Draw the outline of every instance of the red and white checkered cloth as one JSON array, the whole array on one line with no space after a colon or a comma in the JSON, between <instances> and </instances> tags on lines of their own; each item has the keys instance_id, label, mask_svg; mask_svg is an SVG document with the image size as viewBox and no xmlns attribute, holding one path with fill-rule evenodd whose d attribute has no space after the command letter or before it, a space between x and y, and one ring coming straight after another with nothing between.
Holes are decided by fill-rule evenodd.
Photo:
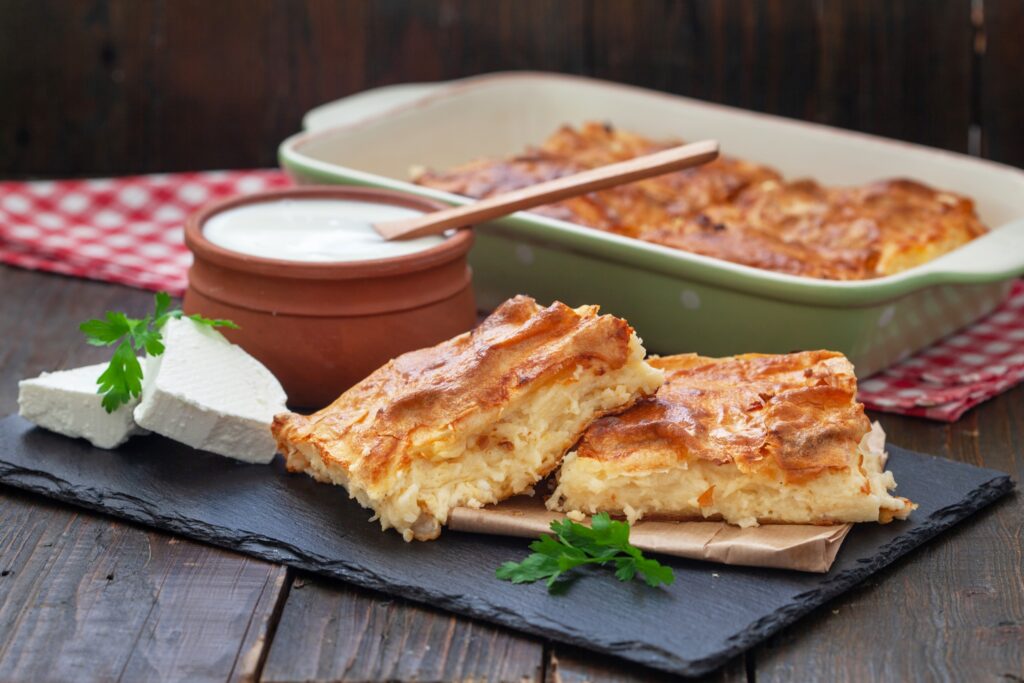
<instances>
[{"instance_id":1,"label":"red and white checkered cloth","mask_svg":"<svg viewBox=\"0 0 1024 683\"><path fill-rule=\"evenodd\" d=\"M0 263L182 294L187 284L186 274L192 258L183 242L183 221L188 214L213 199L290 185L288 178L277 169L166 174L112 179L0 183ZM1018 281L1008 302L988 317L887 370L860 382L860 399L871 409L947 421L956 420L968 409L1024 380L1024 284Z\"/></svg>"},{"instance_id":2,"label":"red and white checkered cloth","mask_svg":"<svg viewBox=\"0 0 1024 683\"><path fill-rule=\"evenodd\" d=\"M957 333L943 339L913 356L859 383L859 398L868 408L950 422L956 420L972 407L1024 381L1024 282L1017 280L1008 299L996 311Z\"/></svg>"},{"instance_id":3,"label":"red and white checkered cloth","mask_svg":"<svg viewBox=\"0 0 1024 683\"><path fill-rule=\"evenodd\" d=\"M105 179L0 183L0 262L26 268L112 282L180 295L186 288L191 255L183 241L183 223L186 216L208 201L290 185L287 175L277 170L221 171L152 175Z\"/></svg>"}]
</instances>

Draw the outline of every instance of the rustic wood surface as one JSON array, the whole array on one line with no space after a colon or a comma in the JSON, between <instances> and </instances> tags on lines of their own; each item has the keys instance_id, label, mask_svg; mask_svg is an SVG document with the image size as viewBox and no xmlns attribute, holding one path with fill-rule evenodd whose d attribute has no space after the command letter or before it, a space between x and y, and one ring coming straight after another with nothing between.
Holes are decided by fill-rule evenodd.
<instances>
[{"instance_id":1,"label":"rustic wood surface","mask_svg":"<svg viewBox=\"0 0 1024 683\"><path fill-rule=\"evenodd\" d=\"M260 664L277 600L285 586L286 568L99 517L5 488L0 498L0 564L4 567L0 584L0 681L87 680L205 681L253 680Z\"/></svg>"},{"instance_id":2,"label":"rustic wood surface","mask_svg":"<svg viewBox=\"0 0 1024 683\"><path fill-rule=\"evenodd\" d=\"M549 683L586 683L599 681L603 683L663 683L674 680L673 676L660 672L634 666L616 659L558 644L551 647L547 658L546 679ZM706 683L745 683L748 679L746 666L748 659L744 656L738 656L728 664L702 680Z\"/></svg>"},{"instance_id":3,"label":"rustic wood surface","mask_svg":"<svg viewBox=\"0 0 1024 683\"><path fill-rule=\"evenodd\" d=\"M276 683L291 683L295 681L439 681L462 680L499 681L542 681L543 644L527 637L505 632L495 627L315 577L301 575L295 578L263 672L263 680Z\"/></svg>"},{"instance_id":4,"label":"rustic wood surface","mask_svg":"<svg viewBox=\"0 0 1024 683\"><path fill-rule=\"evenodd\" d=\"M474 680L619 681L664 680L663 676L598 655L546 643L398 600L289 572L278 567L0 488L0 680L115 680L420 681ZM1021 556L1024 503L1019 493L931 543L724 668L708 680L1013 680L1024 675L1024 578ZM98 352L74 341L75 323L109 307L142 312L151 295L128 288L0 267L0 327L9 343L0 346L0 414L16 410L16 380L46 369L95 361ZM879 414L894 443L1011 473L1019 481L1024 473L1024 387L1019 387L974 410L954 426Z\"/></svg>"},{"instance_id":5,"label":"rustic wood surface","mask_svg":"<svg viewBox=\"0 0 1024 683\"><path fill-rule=\"evenodd\" d=\"M1024 4L1018 0L984 0L982 12L975 11L975 21L980 29L976 42L978 68L977 87L979 125L984 156L1001 162L1024 167L1024 124L1021 119L1024 108L1024 40Z\"/></svg>"},{"instance_id":6,"label":"rustic wood surface","mask_svg":"<svg viewBox=\"0 0 1024 683\"><path fill-rule=\"evenodd\" d=\"M869 0L821 2L813 0L644 0L295 0L150 0L0 0L0 91L8 95L0 112L0 176L69 176L275 165L277 144L300 127L301 114L316 105L372 87L403 81L435 81L506 69L551 70L613 79L737 106L845 127L1024 165L1022 40L1024 10L1019 0Z\"/></svg>"}]
</instances>

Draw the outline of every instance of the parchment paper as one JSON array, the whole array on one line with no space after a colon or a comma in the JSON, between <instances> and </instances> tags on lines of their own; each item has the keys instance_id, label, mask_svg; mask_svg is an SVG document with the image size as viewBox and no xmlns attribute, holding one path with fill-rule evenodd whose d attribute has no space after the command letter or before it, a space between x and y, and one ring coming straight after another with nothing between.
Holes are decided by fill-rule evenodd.
<instances>
[{"instance_id":1,"label":"parchment paper","mask_svg":"<svg viewBox=\"0 0 1024 683\"><path fill-rule=\"evenodd\" d=\"M737 565L778 568L821 573L828 572L852 524L826 526L804 525L762 525L758 527L744 528L713 521L682 522L641 520L632 527L630 542L641 549L687 558ZM449 515L448 528L456 531L534 538L550 530L550 521L565 517L562 513L548 511L539 497L520 496L482 509L456 508Z\"/></svg>"}]
</instances>

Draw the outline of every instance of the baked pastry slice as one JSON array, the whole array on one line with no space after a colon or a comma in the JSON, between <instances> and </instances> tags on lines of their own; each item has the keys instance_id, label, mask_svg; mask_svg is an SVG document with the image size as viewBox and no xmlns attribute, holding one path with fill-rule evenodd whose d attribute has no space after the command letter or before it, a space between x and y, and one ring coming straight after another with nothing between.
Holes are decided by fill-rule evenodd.
<instances>
[{"instance_id":1,"label":"baked pastry slice","mask_svg":"<svg viewBox=\"0 0 1024 683\"><path fill-rule=\"evenodd\" d=\"M602 418L588 428L575 451L566 456L547 507L568 512L623 514L632 521L646 515L676 518L716 518L745 527L764 522L785 523L886 522L909 515L915 505L888 492L896 485L891 473L885 471L884 433L868 421L862 405L855 400L856 382L852 366L843 355L825 350L781 355L752 354L715 359L690 354L651 359L651 364L666 371L666 382L655 395L618 414Z\"/></svg>"},{"instance_id":2,"label":"baked pastry slice","mask_svg":"<svg viewBox=\"0 0 1024 683\"><path fill-rule=\"evenodd\" d=\"M430 348L408 353L394 359L340 396L332 405L310 416L287 413L275 417L273 433L291 471L305 471L316 479L345 486L352 497L375 512L383 528L396 528L406 540L436 538L451 509L458 506L480 507L526 491L555 468L586 427L597 417L627 407L644 395L654 394L664 375L645 362L642 344L625 320L599 314L596 305L573 309L559 302L542 309L531 298L519 296L504 303L476 329Z\"/></svg>"}]
</instances>

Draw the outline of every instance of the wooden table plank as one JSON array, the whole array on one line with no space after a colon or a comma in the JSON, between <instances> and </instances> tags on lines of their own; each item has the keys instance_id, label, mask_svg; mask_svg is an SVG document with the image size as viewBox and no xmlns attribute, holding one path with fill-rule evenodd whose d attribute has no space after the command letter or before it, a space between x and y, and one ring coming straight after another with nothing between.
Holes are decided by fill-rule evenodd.
<instances>
[{"instance_id":1,"label":"wooden table plank","mask_svg":"<svg viewBox=\"0 0 1024 683\"><path fill-rule=\"evenodd\" d=\"M980 98L978 116L982 132L982 150L985 157L1024 168L1024 126L1021 122L1021 112L1024 107L1024 77L1021 66L1024 61L1024 40L1020 39L1024 23L1024 4L1018 0L985 0L984 3L976 3L980 11L980 31L975 43L980 55Z\"/></svg>"},{"instance_id":2,"label":"wooden table plank","mask_svg":"<svg viewBox=\"0 0 1024 683\"><path fill-rule=\"evenodd\" d=\"M252 680L257 677L278 603L285 590L285 568L139 528L4 488L0 490L0 647L0 680L228 680ZM141 313L149 307L153 295L138 290L0 267L0 329L9 343L0 344L0 415L16 411L16 380L47 370L98 361L106 354L79 341L77 323L111 308Z\"/></svg>"},{"instance_id":3,"label":"wooden table plank","mask_svg":"<svg viewBox=\"0 0 1024 683\"><path fill-rule=\"evenodd\" d=\"M0 495L0 636L0 681L34 680L224 681L233 675L240 680L254 680L260 660L245 656L242 644L259 642L266 632L275 603L264 596L279 595L284 583L284 568L88 514L20 492L2 488Z\"/></svg>"},{"instance_id":4,"label":"wooden table plank","mask_svg":"<svg viewBox=\"0 0 1024 683\"><path fill-rule=\"evenodd\" d=\"M542 69L611 78L740 106L964 151L970 123L981 124L986 148L995 159L1024 164L1024 135L1016 117L1021 100L1020 0L966 0L822 2L818 1L668 0L537 0L414 2L219 0L69 2L65 0L0 0L0 79L13 94L0 109L0 174L60 176L274 165L277 143L300 128L301 115L314 106L368 88L404 81L437 81L493 70ZM971 7L984 5L988 53L976 60Z\"/></svg>"},{"instance_id":5,"label":"wooden table plank","mask_svg":"<svg viewBox=\"0 0 1024 683\"><path fill-rule=\"evenodd\" d=\"M966 151L971 112L973 30L970 19L970 0L933 0L927 3L885 0L861 0L854 3L799 1L778 2L649 0L640 4L629 0L596 0L588 4L589 39L586 74L746 108L878 134L959 151ZM1009 60L994 69L1008 86L1020 81ZM1006 37L1015 36L1020 24L1007 23ZM1006 124L1011 124L1013 109L1007 109ZM723 140L723 150L728 153L728 140Z\"/></svg>"},{"instance_id":6,"label":"wooden table plank","mask_svg":"<svg viewBox=\"0 0 1024 683\"><path fill-rule=\"evenodd\" d=\"M295 579L263 671L263 681L275 683L326 681L364 682L375 681L454 681L483 680L491 682L541 681L543 665L543 646L537 641L481 623L330 581L309 576L301 576Z\"/></svg>"},{"instance_id":7,"label":"wooden table plank","mask_svg":"<svg viewBox=\"0 0 1024 683\"><path fill-rule=\"evenodd\" d=\"M758 682L801 680L859 681L866 680L1024 680L1024 564L1021 551L1024 498L1018 492L917 550L847 594L804 619L755 651ZM895 416L880 416L894 443L1009 472L1019 484L1024 473L1020 444L1024 438L1024 386L1020 386L979 407L952 426Z\"/></svg>"},{"instance_id":8,"label":"wooden table plank","mask_svg":"<svg viewBox=\"0 0 1024 683\"><path fill-rule=\"evenodd\" d=\"M545 678L546 683L664 683L679 679L671 675L647 668L629 664L614 658L571 647L555 644L550 647ZM739 656L717 671L703 678L687 680L709 683L747 683L746 661L744 656Z\"/></svg>"},{"instance_id":9,"label":"wooden table plank","mask_svg":"<svg viewBox=\"0 0 1024 683\"><path fill-rule=\"evenodd\" d=\"M287 567L276 565L272 582L267 583L255 605L252 618L240 645L232 670L228 679L230 683L253 683L259 680L282 612L287 599L294 571Z\"/></svg>"}]
</instances>

